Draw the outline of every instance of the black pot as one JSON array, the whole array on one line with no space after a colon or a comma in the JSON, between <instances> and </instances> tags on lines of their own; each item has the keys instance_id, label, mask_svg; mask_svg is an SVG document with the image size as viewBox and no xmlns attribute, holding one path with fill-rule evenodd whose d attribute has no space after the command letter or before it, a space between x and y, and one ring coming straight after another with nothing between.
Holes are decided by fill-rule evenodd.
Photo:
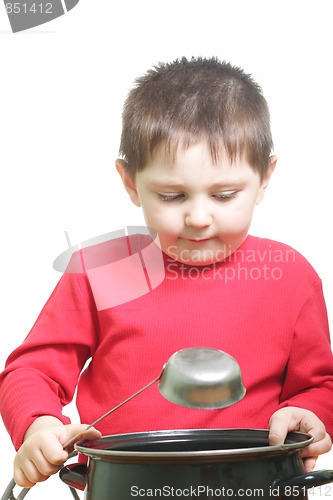
<instances>
[{"instance_id":1,"label":"black pot","mask_svg":"<svg viewBox=\"0 0 333 500\"><path fill-rule=\"evenodd\" d=\"M68 485L85 491L85 500L125 500L156 498L231 498L236 499L250 497L268 500L287 498L305 499L309 488L325 484L333 481L333 470L316 471L305 475L300 450L310 444L312 440L311 436L296 432L289 433L283 446L268 446L268 430L243 429L213 430L188 430L158 431L107 436L97 440L79 442L76 447L79 452L89 457L88 464L74 464L64 467L60 472L61 479Z\"/></svg>"}]
</instances>

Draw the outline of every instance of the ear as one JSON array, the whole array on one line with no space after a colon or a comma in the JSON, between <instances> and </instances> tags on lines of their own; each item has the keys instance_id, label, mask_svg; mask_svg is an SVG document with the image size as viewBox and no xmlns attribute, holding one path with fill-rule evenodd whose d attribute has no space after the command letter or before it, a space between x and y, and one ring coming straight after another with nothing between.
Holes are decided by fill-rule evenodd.
<instances>
[{"instance_id":1,"label":"ear","mask_svg":"<svg viewBox=\"0 0 333 500\"><path fill-rule=\"evenodd\" d=\"M137 206L141 206L141 204L137 191L135 184L135 180L128 174L127 164L124 160L120 159L117 159L115 163L116 167L117 170L122 180L124 186L126 190L129 195L132 202Z\"/></svg>"},{"instance_id":2,"label":"ear","mask_svg":"<svg viewBox=\"0 0 333 500\"><path fill-rule=\"evenodd\" d=\"M272 175L275 169L277 161L277 157L274 155L270 157L269 161L269 165L265 174L261 182L261 184L258 193L256 202L257 206L262 200L264 196L265 192L266 189L268 185Z\"/></svg>"}]
</instances>

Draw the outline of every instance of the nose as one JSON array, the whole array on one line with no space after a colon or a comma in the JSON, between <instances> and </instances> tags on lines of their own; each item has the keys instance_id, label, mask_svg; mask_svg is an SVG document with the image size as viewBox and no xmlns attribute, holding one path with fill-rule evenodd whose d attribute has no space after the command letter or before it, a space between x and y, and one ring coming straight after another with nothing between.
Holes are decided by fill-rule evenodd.
<instances>
[{"instance_id":1,"label":"nose","mask_svg":"<svg viewBox=\"0 0 333 500\"><path fill-rule=\"evenodd\" d=\"M190 204L187 208L185 215L185 224L198 229L206 227L212 224L213 217L209 209L205 203L198 201Z\"/></svg>"}]
</instances>

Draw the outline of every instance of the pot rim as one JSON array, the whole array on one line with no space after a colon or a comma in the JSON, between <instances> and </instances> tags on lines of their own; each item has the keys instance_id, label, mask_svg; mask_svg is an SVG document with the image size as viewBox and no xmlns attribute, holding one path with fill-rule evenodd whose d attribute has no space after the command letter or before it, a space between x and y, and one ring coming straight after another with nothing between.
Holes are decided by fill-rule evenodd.
<instances>
[{"instance_id":1,"label":"pot rim","mask_svg":"<svg viewBox=\"0 0 333 500\"><path fill-rule=\"evenodd\" d=\"M258 455L263 456L289 453L298 450L307 446L313 441L313 437L307 434L296 431L288 433L285 441L283 445L271 446L268 443L268 435L269 431L266 429L249 429L245 428L229 429L197 429L163 430L121 434L116 434L104 436L97 440L85 440L77 442L75 446L76 450L85 455L96 458L97 457L110 458L114 457L123 458L129 457L136 458L164 458L168 459L177 458L186 458L191 457L195 458L206 457L229 457ZM216 437L220 439L223 437L235 440L236 439L250 440L257 439L267 444L262 446L221 449L182 451L136 451L112 449L112 446L117 446L144 443L165 442L176 441L182 438L189 441L194 438L208 438L212 440Z\"/></svg>"}]
</instances>

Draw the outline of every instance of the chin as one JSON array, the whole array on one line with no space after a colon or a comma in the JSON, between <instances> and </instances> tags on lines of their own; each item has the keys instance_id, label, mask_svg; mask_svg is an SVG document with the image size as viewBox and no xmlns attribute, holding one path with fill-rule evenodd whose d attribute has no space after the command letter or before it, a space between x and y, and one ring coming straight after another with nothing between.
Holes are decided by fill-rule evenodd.
<instances>
[{"instance_id":1,"label":"chin","mask_svg":"<svg viewBox=\"0 0 333 500\"><path fill-rule=\"evenodd\" d=\"M170 245L163 249L166 254L174 260L186 265L193 266L207 266L212 265L225 259L228 254L225 250L225 248L208 248L210 247L202 248L189 248L183 247L176 245Z\"/></svg>"},{"instance_id":2,"label":"chin","mask_svg":"<svg viewBox=\"0 0 333 500\"><path fill-rule=\"evenodd\" d=\"M192 258L189 256L188 258L184 258L180 255L177 260L182 263L186 265L195 266L200 267L213 265L221 261L225 258L224 254L222 254L214 256L206 257L195 256Z\"/></svg>"},{"instance_id":3,"label":"chin","mask_svg":"<svg viewBox=\"0 0 333 500\"><path fill-rule=\"evenodd\" d=\"M203 261L197 262L199 261L187 262L186 264L191 266L200 267L210 266L213 265L219 261L215 260L217 261L212 261L208 260L210 261Z\"/></svg>"}]
</instances>

